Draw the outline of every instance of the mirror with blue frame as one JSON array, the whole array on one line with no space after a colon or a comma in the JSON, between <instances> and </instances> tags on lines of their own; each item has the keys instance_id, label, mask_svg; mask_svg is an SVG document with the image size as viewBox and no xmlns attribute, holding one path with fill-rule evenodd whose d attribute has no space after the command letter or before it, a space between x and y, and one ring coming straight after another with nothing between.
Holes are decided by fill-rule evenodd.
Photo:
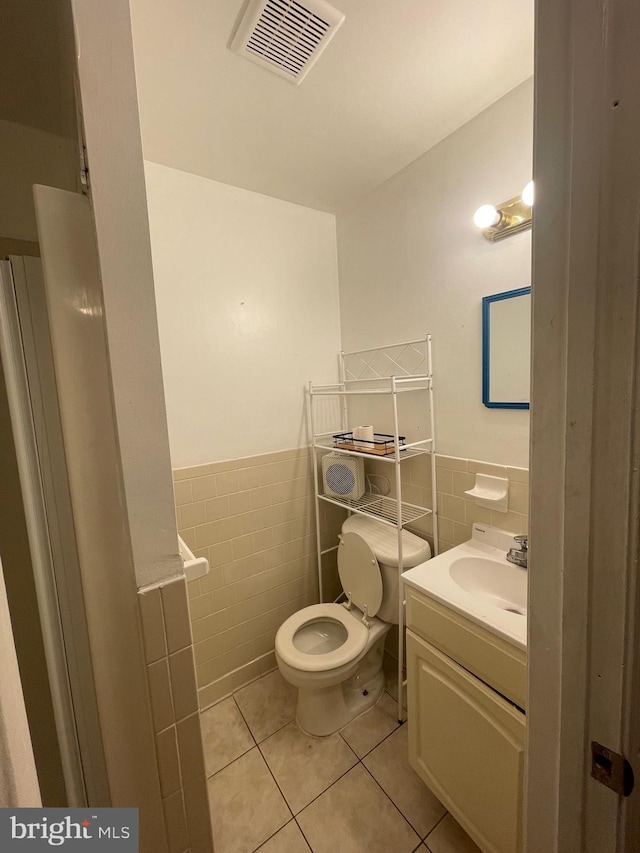
<instances>
[{"instance_id":1,"label":"mirror with blue frame","mask_svg":"<svg viewBox=\"0 0 640 853\"><path fill-rule=\"evenodd\" d=\"M482 301L482 393L484 405L491 408L529 409L530 391L531 300L531 287L517 289L484 297Z\"/></svg>"}]
</instances>

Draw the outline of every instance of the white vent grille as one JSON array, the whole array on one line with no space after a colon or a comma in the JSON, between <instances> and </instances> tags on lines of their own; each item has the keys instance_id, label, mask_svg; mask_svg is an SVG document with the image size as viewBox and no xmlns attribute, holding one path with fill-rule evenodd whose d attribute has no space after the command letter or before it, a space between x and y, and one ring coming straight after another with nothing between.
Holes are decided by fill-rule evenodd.
<instances>
[{"instance_id":1,"label":"white vent grille","mask_svg":"<svg viewBox=\"0 0 640 853\"><path fill-rule=\"evenodd\" d=\"M295 0L251 0L231 44L233 50L296 84L301 82L344 20L344 15L322 0L306 0L302 3Z\"/></svg>"}]
</instances>

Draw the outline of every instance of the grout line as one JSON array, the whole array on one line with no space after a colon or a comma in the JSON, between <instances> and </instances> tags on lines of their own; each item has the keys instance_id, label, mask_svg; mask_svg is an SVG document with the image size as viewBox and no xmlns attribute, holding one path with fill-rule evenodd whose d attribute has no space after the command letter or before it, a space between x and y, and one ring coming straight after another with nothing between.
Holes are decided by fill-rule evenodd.
<instances>
[{"instance_id":1,"label":"grout line","mask_svg":"<svg viewBox=\"0 0 640 853\"><path fill-rule=\"evenodd\" d=\"M232 698L237 709L253 741L255 746L258 746L258 743L239 705L235 697L235 693L233 693L230 698Z\"/></svg>"},{"instance_id":2,"label":"grout line","mask_svg":"<svg viewBox=\"0 0 640 853\"><path fill-rule=\"evenodd\" d=\"M407 818L378 781L373 774L366 766L363 762L360 762L366 771L380 789L384 795L392 804L402 818L410 827L422 842L422 838L420 834L413 825Z\"/></svg>"},{"instance_id":3,"label":"grout line","mask_svg":"<svg viewBox=\"0 0 640 853\"><path fill-rule=\"evenodd\" d=\"M284 802L292 817L292 818L296 818L291 807L279 784L264 755L260 749L258 744L258 749L261 757L269 772Z\"/></svg>"},{"instance_id":4,"label":"grout line","mask_svg":"<svg viewBox=\"0 0 640 853\"><path fill-rule=\"evenodd\" d=\"M321 797L327 792L339 781L343 778L350 772L360 763L356 755L356 762L339 776L329 785L322 791L318 794L298 812L294 817L296 818L317 800Z\"/></svg>"},{"instance_id":5,"label":"grout line","mask_svg":"<svg viewBox=\"0 0 640 853\"><path fill-rule=\"evenodd\" d=\"M297 819L297 817L294 817L294 820L301 834L311 853L314 853L313 849L311 845Z\"/></svg>"},{"instance_id":6,"label":"grout line","mask_svg":"<svg viewBox=\"0 0 640 853\"><path fill-rule=\"evenodd\" d=\"M212 773L207 775L206 776L207 781L212 778L223 770L227 768L236 761L249 753L256 745L254 745L245 750L230 761L224 765L220 767Z\"/></svg>"},{"instance_id":7,"label":"grout line","mask_svg":"<svg viewBox=\"0 0 640 853\"><path fill-rule=\"evenodd\" d=\"M271 776L292 817L295 817L291 808L284 794L265 757L260 748L260 745L253 734L245 717L235 697L235 694L233 694L234 701L242 717L250 732L255 744L259 751L259 753ZM262 742L266 741L268 737L262 740ZM285 727L283 725L278 731ZM265 676L261 676L263 679ZM285 724L289 725L290 723Z\"/></svg>"},{"instance_id":8,"label":"grout line","mask_svg":"<svg viewBox=\"0 0 640 853\"><path fill-rule=\"evenodd\" d=\"M258 847L253 849L252 853L256 853L260 850L276 835L282 830L293 822L295 822L295 818L290 819L284 825L280 827L274 832L265 839Z\"/></svg>"},{"instance_id":9,"label":"grout line","mask_svg":"<svg viewBox=\"0 0 640 853\"><path fill-rule=\"evenodd\" d=\"M449 813L446 809L445 812L442 816L423 838L424 843L428 838L445 818Z\"/></svg>"}]
</instances>

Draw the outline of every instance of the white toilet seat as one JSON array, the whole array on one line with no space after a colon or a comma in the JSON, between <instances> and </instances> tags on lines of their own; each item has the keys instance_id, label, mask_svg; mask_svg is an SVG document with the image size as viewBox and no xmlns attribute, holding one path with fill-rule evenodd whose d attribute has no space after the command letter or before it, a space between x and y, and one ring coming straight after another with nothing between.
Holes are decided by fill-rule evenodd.
<instances>
[{"instance_id":1,"label":"white toilet seat","mask_svg":"<svg viewBox=\"0 0 640 853\"><path fill-rule=\"evenodd\" d=\"M364 650L368 640L369 633L365 625L341 605L332 603L307 606L290 617L281 625L276 635L275 650L282 661L294 669L305 672L324 671L335 669L351 662ZM348 633L344 643L334 650L325 654L309 654L299 651L295 646L293 640L297 631L306 624L317 619L335 620L343 625Z\"/></svg>"}]
</instances>

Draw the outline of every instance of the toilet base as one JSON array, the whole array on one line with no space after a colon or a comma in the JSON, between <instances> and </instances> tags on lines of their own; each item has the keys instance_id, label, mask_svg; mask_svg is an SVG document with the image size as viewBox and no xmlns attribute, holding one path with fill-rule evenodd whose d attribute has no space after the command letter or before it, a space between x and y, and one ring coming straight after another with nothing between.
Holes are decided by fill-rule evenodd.
<instances>
[{"instance_id":1,"label":"toilet base","mask_svg":"<svg viewBox=\"0 0 640 853\"><path fill-rule=\"evenodd\" d=\"M376 704L385 689L385 680L380 661L380 666L359 667L353 675L344 681L333 686L316 689L309 687L299 687L296 712L296 720L301 730L310 735L318 737L331 735L343 728L350 722ZM381 657L376 648L372 657Z\"/></svg>"},{"instance_id":2,"label":"toilet base","mask_svg":"<svg viewBox=\"0 0 640 853\"><path fill-rule=\"evenodd\" d=\"M296 715L296 721L301 730L307 734L318 737L328 736L338 731L377 703L384 691L385 683L384 674L380 671L368 684L345 695L344 683L318 690L299 688Z\"/></svg>"}]
</instances>

